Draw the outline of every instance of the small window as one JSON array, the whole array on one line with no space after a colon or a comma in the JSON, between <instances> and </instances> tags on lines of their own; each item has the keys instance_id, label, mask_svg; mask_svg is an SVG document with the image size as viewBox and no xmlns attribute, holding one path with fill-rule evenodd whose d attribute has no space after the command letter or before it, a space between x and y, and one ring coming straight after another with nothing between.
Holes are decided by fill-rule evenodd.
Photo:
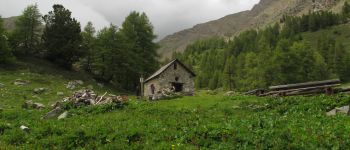
<instances>
[{"instance_id":1,"label":"small window","mask_svg":"<svg viewBox=\"0 0 350 150\"><path fill-rule=\"evenodd\" d=\"M175 77L175 81L179 81L179 77Z\"/></svg>"},{"instance_id":2,"label":"small window","mask_svg":"<svg viewBox=\"0 0 350 150\"><path fill-rule=\"evenodd\" d=\"M174 70L177 70L177 63L174 63Z\"/></svg>"}]
</instances>

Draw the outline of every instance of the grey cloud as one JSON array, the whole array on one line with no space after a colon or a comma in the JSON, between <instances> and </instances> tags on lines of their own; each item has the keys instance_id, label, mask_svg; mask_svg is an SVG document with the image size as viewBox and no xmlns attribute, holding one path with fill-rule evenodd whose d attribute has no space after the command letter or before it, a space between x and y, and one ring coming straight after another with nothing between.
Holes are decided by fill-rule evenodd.
<instances>
[{"instance_id":1,"label":"grey cloud","mask_svg":"<svg viewBox=\"0 0 350 150\"><path fill-rule=\"evenodd\" d=\"M167 35L183 29L191 27L197 24L220 18L226 15L249 9L253 7L253 5L259 2L259 0L25 0L27 1L19 0L0 0L0 14L4 17L15 16L20 14L27 5L37 3L42 14L45 14L52 9L52 5L56 3L63 4L64 6L72 11L72 15L78 19L83 26L89 21L93 22L95 26L99 29L112 23L120 26L126 16L132 11L146 12L155 28L155 31L159 38L162 38Z\"/></svg>"}]
</instances>

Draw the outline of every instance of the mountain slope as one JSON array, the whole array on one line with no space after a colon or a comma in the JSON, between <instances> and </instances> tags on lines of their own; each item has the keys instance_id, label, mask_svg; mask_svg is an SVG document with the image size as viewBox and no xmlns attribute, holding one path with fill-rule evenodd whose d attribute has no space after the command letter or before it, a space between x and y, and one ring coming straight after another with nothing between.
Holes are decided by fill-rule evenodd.
<instances>
[{"instance_id":1,"label":"mountain slope","mask_svg":"<svg viewBox=\"0 0 350 150\"><path fill-rule=\"evenodd\" d=\"M252 10L238 13L226 16L220 19L197 25L192 28L181 31L168 36L163 39L159 42L160 46L159 53L163 59L171 57L171 55L174 51L181 52L185 49L188 44L192 43L197 40L217 36L228 38L236 35L248 29L257 28L263 27L272 23L279 21L283 15L301 15L309 12L310 11L325 10L329 9L335 11L339 11L342 5L345 0L261 0L259 4L255 5Z\"/></svg>"},{"instance_id":2,"label":"mountain slope","mask_svg":"<svg viewBox=\"0 0 350 150\"><path fill-rule=\"evenodd\" d=\"M4 22L4 28L9 31L10 31L14 30L16 25L15 26L15 22L18 17L18 16L15 17L3 18Z\"/></svg>"}]
</instances>

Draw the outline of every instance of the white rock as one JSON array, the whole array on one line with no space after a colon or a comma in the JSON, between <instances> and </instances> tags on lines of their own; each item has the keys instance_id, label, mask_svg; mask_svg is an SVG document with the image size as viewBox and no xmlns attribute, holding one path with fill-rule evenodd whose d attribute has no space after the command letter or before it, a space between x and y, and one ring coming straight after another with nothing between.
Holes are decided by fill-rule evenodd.
<instances>
[{"instance_id":1,"label":"white rock","mask_svg":"<svg viewBox=\"0 0 350 150\"><path fill-rule=\"evenodd\" d=\"M68 117L68 111L63 112L61 115L58 116L58 120L60 120Z\"/></svg>"},{"instance_id":2,"label":"white rock","mask_svg":"<svg viewBox=\"0 0 350 150\"><path fill-rule=\"evenodd\" d=\"M339 113L344 114L350 115L350 107L348 106L344 106L342 107L336 108L326 113L327 116L334 116Z\"/></svg>"},{"instance_id":3,"label":"white rock","mask_svg":"<svg viewBox=\"0 0 350 150\"><path fill-rule=\"evenodd\" d=\"M337 113L339 113L348 114L349 110L349 106L342 106L344 107L336 108Z\"/></svg>"},{"instance_id":4,"label":"white rock","mask_svg":"<svg viewBox=\"0 0 350 150\"><path fill-rule=\"evenodd\" d=\"M29 84L29 83L30 82L19 79L16 79L16 81L14 83L15 85L22 86Z\"/></svg>"},{"instance_id":5,"label":"white rock","mask_svg":"<svg viewBox=\"0 0 350 150\"><path fill-rule=\"evenodd\" d=\"M32 107L36 109L44 109L45 107L45 105L40 103L33 103Z\"/></svg>"},{"instance_id":6,"label":"white rock","mask_svg":"<svg viewBox=\"0 0 350 150\"><path fill-rule=\"evenodd\" d=\"M22 125L21 124L20 129L26 132L29 132L30 130L30 128L26 126Z\"/></svg>"},{"instance_id":7,"label":"white rock","mask_svg":"<svg viewBox=\"0 0 350 150\"><path fill-rule=\"evenodd\" d=\"M0 84L0 88L5 87L5 84L1 83Z\"/></svg>"},{"instance_id":8,"label":"white rock","mask_svg":"<svg viewBox=\"0 0 350 150\"><path fill-rule=\"evenodd\" d=\"M335 116L336 114L336 109L334 109L326 113L327 116Z\"/></svg>"}]
</instances>

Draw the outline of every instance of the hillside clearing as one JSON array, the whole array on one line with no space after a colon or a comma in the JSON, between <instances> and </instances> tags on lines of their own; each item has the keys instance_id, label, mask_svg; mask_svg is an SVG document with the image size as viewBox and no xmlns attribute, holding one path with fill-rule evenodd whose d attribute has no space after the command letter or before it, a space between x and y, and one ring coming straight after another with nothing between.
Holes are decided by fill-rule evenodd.
<instances>
[{"instance_id":1,"label":"hillside clearing","mask_svg":"<svg viewBox=\"0 0 350 150\"><path fill-rule=\"evenodd\" d=\"M279 149L314 149L318 148L333 149L344 149L350 146L350 118L344 115L339 115L332 117L327 117L324 113L338 106L342 106L349 103L350 97L346 95L337 95L330 97L323 95L312 97L264 98L237 95L233 96L222 96L225 94L204 91L200 91L193 97L185 97L169 100L150 102L132 99L127 106L120 108L113 108L108 105L95 107L90 106L75 108L69 111L70 116L62 120L53 119L49 120L39 119L50 110L48 105L63 98L56 94L58 90L64 92L65 96L70 95L73 90L67 90L64 84L76 78L65 79L64 74L60 75L42 73L24 68L19 70L7 71L1 71L0 80L5 85L1 90L1 98L0 105L3 109L0 113L0 149L40 149L44 147L50 149L77 149L81 148L90 149L198 149L266 149L270 148ZM42 110L28 109L22 109L21 106L26 99L44 103L48 107ZM114 92L106 87L101 88L92 81L85 80L84 85L92 84L97 92L101 93L105 91ZM13 81L19 78L30 81L27 86L20 86L13 85ZM49 90L40 95L33 94L33 88L44 87ZM21 125L27 126L31 130L27 133L20 129ZM56 72L54 70L45 72ZM77 90L83 87L79 86Z\"/></svg>"}]
</instances>

